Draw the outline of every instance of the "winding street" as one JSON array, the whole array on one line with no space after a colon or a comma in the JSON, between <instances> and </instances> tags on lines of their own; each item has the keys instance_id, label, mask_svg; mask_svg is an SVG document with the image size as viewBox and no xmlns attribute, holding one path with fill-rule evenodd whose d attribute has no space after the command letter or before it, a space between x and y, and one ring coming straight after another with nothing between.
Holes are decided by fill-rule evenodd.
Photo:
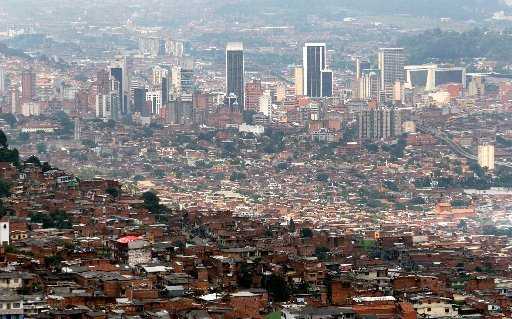
<instances>
[{"instance_id":1,"label":"winding street","mask_svg":"<svg viewBox=\"0 0 512 319\"><path fill-rule=\"evenodd\" d=\"M439 130L440 129L429 128L423 125L418 124L417 126L418 130L424 133L428 133L432 135L439 140L446 144L457 154L471 160L478 160L478 157L456 143L445 133ZM512 168L512 164L505 162L500 161L496 161L495 164L496 167L501 167Z\"/></svg>"}]
</instances>

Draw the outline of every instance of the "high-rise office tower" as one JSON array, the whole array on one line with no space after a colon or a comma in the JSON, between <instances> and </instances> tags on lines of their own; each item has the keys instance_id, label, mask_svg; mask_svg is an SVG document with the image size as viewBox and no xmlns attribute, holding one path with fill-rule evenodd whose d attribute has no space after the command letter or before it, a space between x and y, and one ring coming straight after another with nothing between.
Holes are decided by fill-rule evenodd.
<instances>
[{"instance_id":1,"label":"high-rise office tower","mask_svg":"<svg viewBox=\"0 0 512 319\"><path fill-rule=\"evenodd\" d=\"M156 115L160 114L161 109L162 105L162 100L161 91L147 91L146 94L146 101L150 102L151 104L151 113L152 115Z\"/></svg>"},{"instance_id":2,"label":"high-rise office tower","mask_svg":"<svg viewBox=\"0 0 512 319\"><path fill-rule=\"evenodd\" d=\"M357 82L358 87L356 91L358 96L354 96L360 100L371 101L369 100L375 101L379 103L380 101L380 96L381 90L380 83L381 79L379 70L366 69L362 72L358 81Z\"/></svg>"},{"instance_id":3,"label":"high-rise office tower","mask_svg":"<svg viewBox=\"0 0 512 319\"><path fill-rule=\"evenodd\" d=\"M303 49L303 77L304 75L303 85L304 95L309 97L316 98L332 96L333 86L333 75L332 71L328 70L326 64L326 47L325 43L306 43Z\"/></svg>"},{"instance_id":4,"label":"high-rise office tower","mask_svg":"<svg viewBox=\"0 0 512 319\"><path fill-rule=\"evenodd\" d=\"M486 77L481 75L470 75L472 76L468 76L469 83L468 81L467 95L470 97L482 96L485 95L486 91Z\"/></svg>"},{"instance_id":5,"label":"high-rise office tower","mask_svg":"<svg viewBox=\"0 0 512 319\"><path fill-rule=\"evenodd\" d=\"M304 79L304 95L311 97L321 97L322 91L322 84L321 86L322 78L321 70L325 69L326 63L326 47L325 43L306 43L303 49L303 57Z\"/></svg>"},{"instance_id":6,"label":"high-rise office tower","mask_svg":"<svg viewBox=\"0 0 512 319\"><path fill-rule=\"evenodd\" d=\"M120 83L112 76L110 79L109 84L108 91L98 92L96 96L96 117L106 119L118 120L121 107L122 99L120 95Z\"/></svg>"},{"instance_id":7,"label":"high-rise office tower","mask_svg":"<svg viewBox=\"0 0 512 319\"><path fill-rule=\"evenodd\" d=\"M329 70L324 70L321 72L322 76L322 97L331 97L333 94L333 72Z\"/></svg>"},{"instance_id":8,"label":"high-rise office tower","mask_svg":"<svg viewBox=\"0 0 512 319\"><path fill-rule=\"evenodd\" d=\"M483 144L478 146L478 162L479 166L483 168L487 168L489 170L494 170L495 168L495 146L491 144Z\"/></svg>"},{"instance_id":9,"label":"high-rise office tower","mask_svg":"<svg viewBox=\"0 0 512 319\"><path fill-rule=\"evenodd\" d=\"M107 94L110 92L111 88L111 78L110 74L107 70L103 69L102 69L97 72L97 78L96 82L97 92L99 94Z\"/></svg>"},{"instance_id":10,"label":"high-rise office tower","mask_svg":"<svg viewBox=\"0 0 512 319\"><path fill-rule=\"evenodd\" d=\"M146 112L146 94L147 90L144 88L135 88L134 91L133 95L134 103L134 111L139 113L143 116L148 116L150 112Z\"/></svg>"},{"instance_id":11,"label":"high-rise office tower","mask_svg":"<svg viewBox=\"0 0 512 319\"><path fill-rule=\"evenodd\" d=\"M264 94L260 96L259 101L259 112L263 113L265 116L270 117L272 112L272 100L271 91L267 90L262 93Z\"/></svg>"},{"instance_id":12,"label":"high-rise office tower","mask_svg":"<svg viewBox=\"0 0 512 319\"><path fill-rule=\"evenodd\" d=\"M240 110L244 110L245 104L245 98L244 69L244 59L243 44L239 42L234 42L232 43L228 43L226 47L226 83L227 87L226 96L236 96L238 107L239 105Z\"/></svg>"},{"instance_id":13,"label":"high-rise office tower","mask_svg":"<svg viewBox=\"0 0 512 319\"><path fill-rule=\"evenodd\" d=\"M294 71L295 83L295 95L298 96L302 96L304 93L304 71L303 67L299 66L297 66Z\"/></svg>"},{"instance_id":14,"label":"high-rise office tower","mask_svg":"<svg viewBox=\"0 0 512 319\"><path fill-rule=\"evenodd\" d=\"M154 57L158 56L161 50L161 42L160 38L151 36L149 37L140 37L138 40L139 52L144 55L146 55Z\"/></svg>"},{"instance_id":15,"label":"high-rise office tower","mask_svg":"<svg viewBox=\"0 0 512 319\"><path fill-rule=\"evenodd\" d=\"M381 73L381 89L385 100L392 100L394 88L397 81L402 85L405 81L405 67L406 61L405 50L402 48L381 48L379 50L378 59L379 69Z\"/></svg>"},{"instance_id":16,"label":"high-rise office tower","mask_svg":"<svg viewBox=\"0 0 512 319\"><path fill-rule=\"evenodd\" d=\"M7 91L6 76L5 72L1 67L0 69L0 96L5 95L5 94Z\"/></svg>"},{"instance_id":17,"label":"high-rise office tower","mask_svg":"<svg viewBox=\"0 0 512 319\"><path fill-rule=\"evenodd\" d=\"M169 87L170 89L169 81L168 77L162 77L161 82L161 98L162 106L167 106L169 99Z\"/></svg>"},{"instance_id":18,"label":"high-rise office tower","mask_svg":"<svg viewBox=\"0 0 512 319\"><path fill-rule=\"evenodd\" d=\"M22 73L22 102L29 102L35 99L36 93L36 74L29 70L27 70Z\"/></svg>"},{"instance_id":19,"label":"high-rise office tower","mask_svg":"<svg viewBox=\"0 0 512 319\"><path fill-rule=\"evenodd\" d=\"M179 98L169 102L168 110L167 115L167 119L168 123L178 125L191 125L194 121L194 112L193 101L186 100L186 101L182 100Z\"/></svg>"},{"instance_id":20,"label":"high-rise office tower","mask_svg":"<svg viewBox=\"0 0 512 319\"><path fill-rule=\"evenodd\" d=\"M246 98L246 110L254 111L258 112L259 110L259 100L261 96L262 96L264 91L262 85L261 80L254 80L252 81L247 83L246 86L245 92Z\"/></svg>"},{"instance_id":21,"label":"high-rise office tower","mask_svg":"<svg viewBox=\"0 0 512 319\"><path fill-rule=\"evenodd\" d=\"M181 96L182 89L181 80L181 67L175 65L171 67L170 83L171 93L172 98L175 99L180 96Z\"/></svg>"},{"instance_id":22,"label":"high-rise office tower","mask_svg":"<svg viewBox=\"0 0 512 319\"><path fill-rule=\"evenodd\" d=\"M111 76L114 80L118 82L118 85L116 86L119 98L120 98L120 109L123 110L125 106L124 103L125 100L124 97L123 87L124 83L123 68L121 67L114 67L112 68L111 69Z\"/></svg>"},{"instance_id":23,"label":"high-rise office tower","mask_svg":"<svg viewBox=\"0 0 512 319\"><path fill-rule=\"evenodd\" d=\"M81 137L81 125L80 118L78 117L76 117L74 121L74 140L76 141L80 141Z\"/></svg>"},{"instance_id":24,"label":"high-rise office tower","mask_svg":"<svg viewBox=\"0 0 512 319\"><path fill-rule=\"evenodd\" d=\"M111 69L111 75L119 84L119 93L121 105L119 110L121 115L126 115L130 113L130 81L129 72L128 61L126 57L118 57Z\"/></svg>"},{"instance_id":25,"label":"high-rise office tower","mask_svg":"<svg viewBox=\"0 0 512 319\"><path fill-rule=\"evenodd\" d=\"M161 94L161 100L162 106L166 106L169 100L170 92L170 80L171 70L167 67L156 66L153 69L152 83L154 88L160 88ZM137 107L134 108L137 109Z\"/></svg>"},{"instance_id":26,"label":"high-rise office tower","mask_svg":"<svg viewBox=\"0 0 512 319\"><path fill-rule=\"evenodd\" d=\"M182 62L180 74L181 87L182 95L187 95L187 100L191 98L194 90L194 60L189 57L185 57Z\"/></svg>"},{"instance_id":27,"label":"high-rise office tower","mask_svg":"<svg viewBox=\"0 0 512 319\"><path fill-rule=\"evenodd\" d=\"M193 68L186 68L182 67L181 70L180 78L181 84L181 95L185 94L189 95L193 93L193 88L194 80L193 82L194 74Z\"/></svg>"},{"instance_id":28,"label":"high-rise office tower","mask_svg":"<svg viewBox=\"0 0 512 319\"><path fill-rule=\"evenodd\" d=\"M14 88L11 88L10 97L11 95L11 104L10 113L13 114L17 114L20 112L19 93L18 89Z\"/></svg>"},{"instance_id":29,"label":"high-rise office tower","mask_svg":"<svg viewBox=\"0 0 512 319\"><path fill-rule=\"evenodd\" d=\"M373 108L367 107L361 110L360 110L357 116L359 131L359 138L362 140L373 140L386 139L399 136L402 133L401 128L402 124L400 111L395 108L381 107Z\"/></svg>"},{"instance_id":30,"label":"high-rise office tower","mask_svg":"<svg viewBox=\"0 0 512 319\"><path fill-rule=\"evenodd\" d=\"M369 61L363 58L359 57L356 60L356 80L359 80L361 77L364 71L364 70L368 70L371 69L371 65Z\"/></svg>"},{"instance_id":31,"label":"high-rise office tower","mask_svg":"<svg viewBox=\"0 0 512 319\"><path fill-rule=\"evenodd\" d=\"M168 78L170 72L168 68L159 66L155 66L152 70L152 82L153 86L160 86L161 82L162 82L162 78Z\"/></svg>"}]
</instances>

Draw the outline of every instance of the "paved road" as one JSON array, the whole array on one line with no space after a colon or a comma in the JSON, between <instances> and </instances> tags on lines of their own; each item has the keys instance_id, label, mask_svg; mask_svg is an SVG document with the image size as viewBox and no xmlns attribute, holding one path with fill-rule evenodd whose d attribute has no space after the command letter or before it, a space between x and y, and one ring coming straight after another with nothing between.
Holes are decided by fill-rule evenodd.
<instances>
[{"instance_id":1,"label":"paved road","mask_svg":"<svg viewBox=\"0 0 512 319\"><path fill-rule=\"evenodd\" d=\"M431 128L421 125L417 125L417 127L420 131L432 134L434 137L448 145L455 153L468 159L474 160L478 161L478 157L456 143L445 133L437 129ZM512 164L505 162L500 161L496 161L495 166L499 167L503 167L512 168Z\"/></svg>"}]
</instances>

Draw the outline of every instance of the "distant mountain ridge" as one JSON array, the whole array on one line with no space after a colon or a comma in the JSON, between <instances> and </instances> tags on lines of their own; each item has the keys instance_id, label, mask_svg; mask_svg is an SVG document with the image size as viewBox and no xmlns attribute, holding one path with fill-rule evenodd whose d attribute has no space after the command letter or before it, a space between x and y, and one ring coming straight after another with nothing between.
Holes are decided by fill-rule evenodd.
<instances>
[{"instance_id":1,"label":"distant mountain ridge","mask_svg":"<svg viewBox=\"0 0 512 319\"><path fill-rule=\"evenodd\" d=\"M491 18L495 12L504 11L505 15L512 15L512 0L314 0L161 0L11 0L0 0L3 11L7 13L9 18L17 23L28 21L48 20L53 21L54 19L75 20L85 17L92 20L102 12L108 12L114 8L120 8L115 16L117 22L124 21L137 15L153 17L152 12L168 12L169 20L178 20L184 23L198 19L203 19L205 13L213 15L217 14L229 21L240 17L261 19L269 23L280 22L300 25L308 15L324 16L326 19L365 15L399 15L422 16L434 18L450 18L460 20L481 20Z\"/></svg>"},{"instance_id":2,"label":"distant mountain ridge","mask_svg":"<svg viewBox=\"0 0 512 319\"><path fill-rule=\"evenodd\" d=\"M435 18L450 18L463 20L476 19L474 20L489 18L497 11L512 11L512 0L317 0L313 3L309 0L225 0L216 2L217 4L222 3L221 10L224 13L230 12L232 14L257 14L274 10L285 11L291 15L300 14L304 15L311 14L331 14L334 12L344 12L348 14L379 15L401 15L424 16ZM209 3L209 0L204 0L205 4Z\"/></svg>"},{"instance_id":3,"label":"distant mountain ridge","mask_svg":"<svg viewBox=\"0 0 512 319\"><path fill-rule=\"evenodd\" d=\"M460 19L478 19L492 16L495 11L511 9L504 1L498 0L342 0L338 3L345 3L358 9L376 13L397 14L407 14L417 16L427 16L440 18L445 17Z\"/></svg>"}]
</instances>

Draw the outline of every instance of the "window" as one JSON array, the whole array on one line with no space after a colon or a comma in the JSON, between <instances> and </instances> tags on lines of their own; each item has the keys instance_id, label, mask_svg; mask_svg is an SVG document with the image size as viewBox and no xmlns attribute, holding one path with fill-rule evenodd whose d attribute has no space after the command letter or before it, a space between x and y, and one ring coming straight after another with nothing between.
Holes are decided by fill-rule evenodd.
<instances>
[{"instance_id":1,"label":"window","mask_svg":"<svg viewBox=\"0 0 512 319\"><path fill-rule=\"evenodd\" d=\"M449 308L445 308L445 313L449 313L449 311L450 313Z\"/></svg>"},{"instance_id":2,"label":"window","mask_svg":"<svg viewBox=\"0 0 512 319\"><path fill-rule=\"evenodd\" d=\"M427 312L431 312L431 308L427 308Z\"/></svg>"},{"instance_id":3,"label":"window","mask_svg":"<svg viewBox=\"0 0 512 319\"><path fill-rule=\"evenodd\" d=\"M20 303L13 303L13 306L12 307L16 309L21 307Z\"/></svg>"}]
</instances>

